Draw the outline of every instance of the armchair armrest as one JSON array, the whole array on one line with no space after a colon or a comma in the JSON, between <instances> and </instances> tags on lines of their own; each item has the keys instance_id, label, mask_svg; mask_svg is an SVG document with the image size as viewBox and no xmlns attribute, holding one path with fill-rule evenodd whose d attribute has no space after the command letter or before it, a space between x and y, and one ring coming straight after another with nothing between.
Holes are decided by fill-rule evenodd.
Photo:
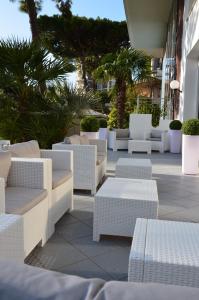
<instances>
[{"instance_id":1,"label":"armchair armrest","mask_svg":"<svg viewBox=\"0 0 199 300\"><path fill-rule=\"evenodd\" d=\"M166 139L167 139L168 135L168 131L166 130L162 130L161 135L161 139L162 141Z\"/></svg>"},{"instance_id":2,"label":"armchair armrest","mask_svg":"<svg viewBox=\"0 0 199 300\"><path fill-rule=\"evenodd\" d=\"M43 158L53 159L52 160L52 166L53 170L66 170L73 171L73 153L72 151L68 151L63 149L64 150L40 150L41 156Z\"/></svg>"},{"instance_id":3,"label":"armchair armrest","mask_svg":"<svg viewBox=\"0 0 199 300\"><path fill-rule=\"evenodd\" d=\"M5 182L3 178L0 178L0 214L5 213Z\"/></svg>"},{"instance_id":4,"label":"armchair armrest","mask_svg":"<svg viewBox=\"0 0 199 300\"><path fill-rule=\"evenodd\" d=\"M21 187L26 187L38 189L46 189L48 190L52 187L48 186L51 184L52 186L52 162L50 159L26 158L12 158L11 161L11 166L10 171L8 177L8 186Z\"/></svg>"},{"instance_id":5,"label":"armchair armrest","mask_svg":"<svg viewBox=\"0 0 199 300\"><path fill-rule=\"evenodd\" d=\"M107 141L105 140L89 139L90 145L96 145L97 147L97 152L100 153L106 153L107 151Z\"/></svg>"}]
</instances>

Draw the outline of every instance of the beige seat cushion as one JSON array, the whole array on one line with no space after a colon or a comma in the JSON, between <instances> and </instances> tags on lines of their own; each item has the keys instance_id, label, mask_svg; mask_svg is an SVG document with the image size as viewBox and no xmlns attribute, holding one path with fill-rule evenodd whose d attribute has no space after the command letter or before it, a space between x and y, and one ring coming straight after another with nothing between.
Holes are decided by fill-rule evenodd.
<instances>
[{"instance_id":1,"label":"beige seat cushion","mask_svg":"<svg viewBox=\"0 0 199 300\"><path fill-rule=\"evenodd\" d=\"M71 136L67 139L69 139L71 144L78 144L79 146L80 142L80 136L78 135L75 135Z\"/></svg>"},{"instance_id":2,"label":"beige seat cushion","mask_svg":"<svg viewBox=\"0 0 199 300\"><path fill-rule=\"evenodd\" d=\"M10 152L6 151L0 151L0 177L3 178L4 178L5 182L5 186L7 183L7 179L8 175L11 165L11 156Z\"/></svg>"},{"instance_id":3,"label":"beige seat cushion","mask_svg":"<svg viewBox=\"0 0 199 300\"><path fill-rule=\"evenodd\" d=\"M129 129L115 129L116 133L116 138L118 139L125 138L129 138Z\"/></svg>"},{"instance_id":4,"label":"beige seat cushion","mask_svg":"<svg viewBox=\"0 0 199 300\"><path fill-rule=\"evenodd\" d=\"M80 137L80 141L81 145L89 145L90 144L89 141L88 137L85 135L81 136Z\"/></svg>"},{"instance_id":5,"label":"beige seat cushion","mask_svg":"<svg viewBox=\"0 0 199 300\"><path fill-rule=\"evenodd\" d=\"M100 165L103 161L104 163L105 157L105 155L98 155L97 158L97 165Z\"/></svg>"},{"instance_id":6,"label":"beige seat cushion","mask_svg":"<svg viewBox=\"0 0 199 300\"><path fill-rule=\"evenodd\" d=\"M10 149L12 157L18 157L35 158L40 158L40 149L37 141L34 140L26 142L20 143L19 143L11 145L9 149Z\"/></svg>"},{"instance_id":7,"label":"beige seat cushion","mask_svg":"<svg viewBox=\"0 0 199 300\"><path fill-rule=\"evenodd\" d=\"M47 191L45 190L39 189L35 189L20 187L7 187L5 191L5 209L6 213L12 214L23 215L34 207L40 202L47 196Z\"/></svg>"},{"instance_id":8,"label":"beige seat cushion","mask_svg":"<svg viewBox=\"0 0 199 300\"><path fill-rule=\"evenodd\" d=\"M52 175L52 188L54 189L62 184L68 180L72 177L72 173L71 171L57 170L53 170Z\"/></svg>"}]
</instances>

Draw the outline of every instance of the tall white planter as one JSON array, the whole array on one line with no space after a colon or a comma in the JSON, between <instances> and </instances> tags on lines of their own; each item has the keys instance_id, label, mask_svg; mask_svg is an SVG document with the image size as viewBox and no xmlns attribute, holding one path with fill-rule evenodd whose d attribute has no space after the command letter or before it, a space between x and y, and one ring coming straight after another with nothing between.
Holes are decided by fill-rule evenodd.
<instances>
[{"instance_id":1,"label":"tall white planter","mask_svg":"<svg viewBox=\"0 0 199 300\"><path fill-rule=\"evenodd\" d=\"M99 139L106 140L108 139L108 128L99 128Z\"/></svg>"},{"instance_id":2,"label":"tall white planter","mask_svg":"<svg viewBox=\"0 0 199 300\"><path fill-rule=\"evenodd\" d=\"M184 174L191 175L195 175L199 173L199 136L183 135L182 142L182 171Z\"/></svg>"},{"instance_id":3,"label":"tall white planter","mask_svg":"<svg viewBox=\"0 0 199 300\"><path fill-rule=\"evenodd\" d=\"M98 139L99 133L97 132L88 132L80 131L80 135L83 136L84 135L88 137L88 139Z\"/></svg>"},{"instance_id":4,"label":"tall white planter","mask_svg":"<svg viewBox=\"0 0 199 300\"><path fill-rule=\"evenodd\" d=\"M182 134L181 130L169 130L169 134L170 148L170 152L173 153L181 153L182 143Z\"/></svg>"}]
</instances>

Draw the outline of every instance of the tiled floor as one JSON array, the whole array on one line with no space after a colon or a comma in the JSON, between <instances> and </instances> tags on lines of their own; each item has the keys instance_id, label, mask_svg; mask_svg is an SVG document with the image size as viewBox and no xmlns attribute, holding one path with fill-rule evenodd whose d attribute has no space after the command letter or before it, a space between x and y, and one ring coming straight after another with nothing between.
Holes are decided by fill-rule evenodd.
<instances>
[{"instance_id":1,"label":"tiled floor","mask_svg":"<svg viewBox=\"0 0 199 300\"><path fill-rule=\"evenodd\" d=\"M97 277L109 280L113 279L122 280L127 280L128 260L131 243L131 239L115 237L102 237L99 243L93 242L92 237L93 206L94 198L87 193L76 193L74 197L74 211L64 216L56 225L56 231L53 236L43 248L37 247L27 259L26 262L33 265L70 274L82 276L87 278L92 277ZM199 177L195 176L183 176L181 173L181 157L170 153L164 154L154 153L150 156L153 166L153 179L157 180L158 191L159 195L159 219L199 222ZM108 152L108 161L107 176L114 176L116 160L120 157L132 157L126 151ZM134 154L133 157L146 158L146 154Z\"/></svg>"}]
</instances>

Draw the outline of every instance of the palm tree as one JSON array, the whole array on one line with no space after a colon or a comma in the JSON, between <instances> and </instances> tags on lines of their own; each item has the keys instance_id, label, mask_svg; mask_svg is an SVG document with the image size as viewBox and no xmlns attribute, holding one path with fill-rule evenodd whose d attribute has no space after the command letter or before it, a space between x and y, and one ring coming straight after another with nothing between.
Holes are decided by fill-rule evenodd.
<instances>
[{"instance_id":1,"label":"palm tree","mask_svg":"<svg viewBox=\"0 0 199 300\"><path fill-rule=\"evenodd\" d=\"M29 21L32 35L32 40L35 41L39 36L39 28L37 22L37 15L38 13L41 9L42 4L42 0L11 0L9 1L14 2L19 1L20 9L23 13L24 12L28 13L29 17Z\"/></svg>"},{"instance_id":2,"label":"palm tree","mask_svg":"<svg viewBox=\"0 0 199 300\"><path fill-rule=\"evenodd\" d=\"M37 16L39 11L41 11L42 5L43 0L11 0L9 1L14 2L19 1L19 6L21 11L29 14L29 20L32 36L32 40L34 41L38 39L39 35L39 27L37 21ZM72 0L53 0L56 4L57 8L62 14L64 16L67 18L71 16L71 10Z\"/></svg>"},{"instance_id":3,"label":"palm tree","mask_svg":"<svg viewBox=\"0 0 199 300\"><path fill-rule=\"evenodd\" d=\"M105 55L102 59L101 64L94 72L94 79L108 82L107 81L111 79L117 80L115 84L116 94L117 121L118 128L123 128L124 122L125 109L126 95L127 85L132 84L149 77L151 73L151 59L142 52L138 50L131 48L121 48L118 52Z\"/></svg>"}]
</instances>

